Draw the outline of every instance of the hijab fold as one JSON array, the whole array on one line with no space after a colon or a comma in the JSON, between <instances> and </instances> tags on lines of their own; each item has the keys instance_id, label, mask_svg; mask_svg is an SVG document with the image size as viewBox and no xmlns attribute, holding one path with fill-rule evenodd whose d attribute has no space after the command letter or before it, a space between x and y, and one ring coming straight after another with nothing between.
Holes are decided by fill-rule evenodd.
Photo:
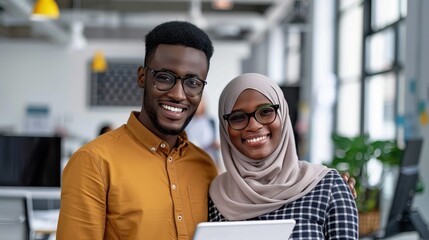
<instances>
[{"instance_id":1,"label":"hijab fold","mask_svg":"<svg viewBox=\"0 0 429 240\"><path fill-rule=\"evenodd\" d=\"M217 177L210 186L210 196L221 214L230 220L244 220L268 213L309 193L326 174L330 170L324 166L298 160L288 107L282 91L278 85L266 76L254 73L241 74L226 85L220 97L219 104L219 125L222 157L227 171ZM228 123L223 119L223 115L230 113L239 95L246 89L253 89L263 94L274 104L279 104L278 117L282 124L281 132L282 136L279 145L271 155L262 160L255 160L247 157L238 151L231 142L228 133Z\"/></svg>"}]
</instances>

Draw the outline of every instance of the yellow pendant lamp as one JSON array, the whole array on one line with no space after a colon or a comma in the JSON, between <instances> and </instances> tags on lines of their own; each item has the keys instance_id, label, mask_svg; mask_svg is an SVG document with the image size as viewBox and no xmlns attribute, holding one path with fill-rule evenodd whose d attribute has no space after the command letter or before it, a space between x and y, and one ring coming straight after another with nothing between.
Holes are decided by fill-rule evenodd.
<instances>
[{"instance_id":1,"label":"yellow pendant lamp","mask_svg":"<svg viewBox=\"0 0 429 240\"><path fill-rule=\"evenodd\" d=\"M55 0L37 0L33 7L33 9L31 17L32 20L41 20L58 19L60 15L59 8Z\"/></svg>"},{"instance_id":2,"label":"yellow pendant lamp","mask_svg":"<svg viewBox=\"0 0 429 240\"><path fill-rule=\"evenodd\" d=\"M104 55L103 51L99 50L97 52L96 50L94 57L93 56L92 67L92 71L95 72L105 72L107 69L107 63L105 58Z\"/></svg>"}]
</instances>

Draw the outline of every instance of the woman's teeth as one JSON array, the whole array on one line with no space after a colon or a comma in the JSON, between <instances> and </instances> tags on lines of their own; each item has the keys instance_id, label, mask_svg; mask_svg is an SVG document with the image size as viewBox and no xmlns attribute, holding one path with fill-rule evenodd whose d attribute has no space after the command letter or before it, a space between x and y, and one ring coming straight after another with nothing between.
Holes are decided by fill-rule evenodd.
<instances>
[{"instance_id":1,"label":"woman's teeth","mask_svg":"<svg viewBox=\"0 0 429 240\"><path fill-rule=\"evenodd\" d=\"M258 142L263 140L267 138L267 136L261 136L263 137L259 137L245 140L245 142L252 143Z\"/></svg>"}]
</instances>

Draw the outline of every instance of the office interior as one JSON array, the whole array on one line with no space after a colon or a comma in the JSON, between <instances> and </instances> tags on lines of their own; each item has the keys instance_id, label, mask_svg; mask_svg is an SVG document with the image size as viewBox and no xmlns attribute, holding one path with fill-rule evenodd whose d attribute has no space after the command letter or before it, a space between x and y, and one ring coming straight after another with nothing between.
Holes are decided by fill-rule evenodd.
<instances>
[{"instance_id":1,"label":"office interior","mask_svg":"<svg viewBox=\"0 0 429 240\"><path fill-rule=\"evenodd\" d=\"M295 90L295 98L288 100L296 116L295 130L299 139L299 155L301 159L324 164L332 160L334 153L332 133L350 137L366 134L373 140L391 140L404 148L407 139L422 139L422 144L418 168L421 184L427 187L413 196L412 208L417 210L425 223L429 223L429 178L425 173L429 171L429 67L429 29L426 25L429 20L429 1L423 0L241 0L219 1L229 3L225 9L215 9L215 0L169 0L157 1L143 0L133 1L57 0L61 16L56 20L33 22L30 18L33 0L0 0L0 135L61 136L61 169L65 166L70 155L83 144L97 137L99 127L107 121L117 128L127 121L130 111L139 111L141 103L133 69L143 64L144 50L144 34L157 24L169 20L188 20L205 29L213 40L215 50L211 63L204 96L207 101L207 110L217 121L217 100L224 86L235 76L244 72L256 72L268 75L286 89ZM60 187L43 188L0 186L0 193L11 191L24 191L33 197L32 205L37 215L40 211L57 210L59 206ZM398 167L383 176L380 228L386 224L399 173ZM92 66L96 52L101 52L107 61L107 72L96 72ZM417 231L396 234L385 239L421 239ZM382 171L382 166L372 167L375 177ZM118 78L131 85L118 83ZM108 84L101 84L107 78Z\"/></svg>"}]
</instances>

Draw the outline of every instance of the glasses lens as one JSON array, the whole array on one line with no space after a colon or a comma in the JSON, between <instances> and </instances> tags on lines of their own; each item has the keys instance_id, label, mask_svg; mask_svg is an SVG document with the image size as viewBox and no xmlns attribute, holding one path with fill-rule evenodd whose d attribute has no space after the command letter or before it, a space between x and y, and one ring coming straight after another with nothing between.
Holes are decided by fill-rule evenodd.
<instances>
[{"instance_id":1,"label":"glasses lens","mask_svg":"<svg viewBox=\"0 0 429 240\"><path fill-rule=\"evenodd\" d=\"M276 111L273 106L266 106L259 109L255 112L255 116L256 120L262 124L269 124L273 122L275 120L276 116Z\"/></svg>"},{"instance_id":2,"label":"glasses lens","mask_svg":"<svg viewBox=\"0 0 429 240\"><path fill-rule=\"evenodd\" d=\"M249 123L249 118L253 116L256 120L257 121L262 124L265 125L271 124L276 119L277 113L278 105L269 105L261 107L254 112L253 113L235 112L228 115L225 115L224 118L226 118L228 122L230 127L236 130L241 130L245 128L246 128Z\"/></svg>"},{"instance_id":3,"label":"glasses lens","mask_svg":"<svg viewBox=\"0 0 429 240\"><path fill-rule=\"evenodd\" d=\"M204 86L204 83L200 80L196 78L185 78L183 82L183 88L186 94L190 95L191 96L195 96L201 93L202 90Z\"/></svg>"},{"instance_id":4,"label":"glasses lens","mask_svg":"<svg viewBox=\"0 0 429 240\"><path fill-rule=\"evenodd\" d=\"M228 119L229 124L232 128L237 130L242 129L246 127L248 123L248 117L245 113L241 112L237 112L231 114Z\"/></svg>"},{"instance_id":5,"label":"glasses lens","mask_svg":"<svg viewBox=\"0 0 429 240\"><path fill-rule=\"evenodd\" d=\"M154 76L154 81L155 85L158 89L163 91L171 89L174 85L175 81L175 76L167 72L157 72Z\"/></svg>"}]
</instances>

